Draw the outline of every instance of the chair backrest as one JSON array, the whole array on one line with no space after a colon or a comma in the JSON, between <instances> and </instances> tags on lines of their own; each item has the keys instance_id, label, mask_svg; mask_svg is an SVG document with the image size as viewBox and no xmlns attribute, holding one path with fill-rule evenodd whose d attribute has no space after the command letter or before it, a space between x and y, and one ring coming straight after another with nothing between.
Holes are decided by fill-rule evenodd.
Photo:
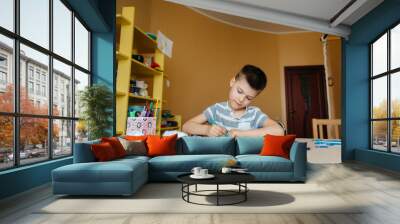
<instances>
[{"instance_id":1,"label":"chair backrest","mask_svg":"<svg viewBox=\"0 0 400 224\"><path fill-rule=\"evenodd\" d=\"M341 119L312 119L313 129L313 138L316 139L340 139L339 126L341 126ZM325 133L327 133L327 137L325 138L324 132ZM326 129L324 129L324 126L326 126Z\"/></svg>"},{"instance_id":2,"label":"chair backrest","mask_svg":"<svg viewBox=\"0 0 400 224\"><path fill-rule=\"evenodd\" d=\"M285 124L281 121L276 121L281 127L283 129L284 133L284 135L287 135L287 129Z\"/></svg>"}]
</instances>

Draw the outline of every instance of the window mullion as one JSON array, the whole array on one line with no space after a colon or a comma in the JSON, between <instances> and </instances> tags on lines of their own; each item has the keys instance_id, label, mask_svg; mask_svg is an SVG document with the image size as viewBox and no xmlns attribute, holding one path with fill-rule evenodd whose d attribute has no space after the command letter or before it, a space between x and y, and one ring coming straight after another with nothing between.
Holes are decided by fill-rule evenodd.
<instances>
[{"instance_id":1,"label":"window mullion","mask_svg":"<svg viewBox=\"0 0 400 224\"><path fill-rule=\"evenodd\" d=\"M370 139L369 143L370 145L370 149L373 149L373 140L374 142L373 133L373 120L372 122L373 116L373 80L372 76L373 68L373 59L372 61L373 53L373 47L372 43L369 47L370 48L369 63L370 64L369 69L370 69L369 74L369 84L370 89L369 94L369 107L370 112L369 114L370 119L369 125L370 136L369 134Z\"/></svg>"},{"instance_id":2,"label":"window mullion","mask_svg":"<svg viewBox=\"0 0 400 224\"><path fill-rule=\"evenodd\" d=\"M20 107L19 103L20 97L20 46L19 39L15 37L14 42L14 61L13 65L14 77L14 110L15 114L20 114ZM20 155L19 151L20 147L20 118L14 115L14 136L13 134L14 142L14 166L20 166ZM20 15L19 17L20 0L15 0L14 5L14 29L17 35L19 35L20 27Z\"/></svg>"},{"instance_id":3,"label":"window mullion","mask_svg":"<svg viewBox=\"0 0 400 224\"><path fill-rule=\"evenodd\" d=\"M388 73L387 78L387 102L388 118L391 118L392 113L391 112L391 73ZM390 71L390 47L391 49L390 42L390 29L387 33L387 71ZM388 146L387 151L390 152L391 152L391 122L393 121L389 120L388 119L387 130L388 139L387 137L388 142Z\"/></svg>"},{"instance_id":4,"label":"window mullion","mask_svg":"<svg viewBox=\"0 0 400 224\"><path fill-rule=\"evenodd\" d=\"M48 82L48 95L49 101L48 99L49 109L48 111L50 118L48 121L48 139L49 145L48 143L49 160L53 159L53 118L52 120L53 112L53 91L52 93L53 85L53 59L52 55L49 55L49 61ZM53 0L49 0L49 48L50 52L53 52Z\"/></svg>"},{"instance_id":5,"label":"window mullion","mask_svg":"<svg viewBox=\"0 0 400 224\"><path fill-rule=\"evenodd\" d=\"M71 99L72 97L71 102L72 103L71 108L71 117L75 118L75 23L74 19L75 17L75 13L76 12L72 11L71 19L72 27L71 31L72 29L71 36L72 34L71 43L72 41L71 46L72 46L71 50L72 62L73 66L71 68L71 92L72 90ZM72 155L74 154L75 132L76 122L77 121L73 120L71 126L72 124L71 141L71 145Z\"/></svg>"}]
</instances>

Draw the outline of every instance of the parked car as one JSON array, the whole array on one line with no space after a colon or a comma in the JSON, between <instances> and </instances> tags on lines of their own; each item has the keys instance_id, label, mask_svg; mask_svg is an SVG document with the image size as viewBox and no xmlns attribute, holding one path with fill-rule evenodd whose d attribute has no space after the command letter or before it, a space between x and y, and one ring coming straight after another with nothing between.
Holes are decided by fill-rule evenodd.
<instances>
[{"instance_id":1,"label":"parked car","mask_svg":"<svg viewBox=\"0 0 400 224\"><path fill-rule=\"evenodd\" d=\"M26 159L32 157L32 152L29 150L23 150L25 151L21 151L20 154L20 159ZM8 157L9 161L12 161L14 158L13 153L9 154Z\"/></svg>"},{"instance_id":2,"label":"parked car","mask_svg":"<svg viewBox=\"0 0 400 224\"><path fill-rule=\"evenodd\" d=\"M61 155L62 154L62 150L57 148L58 149L54 149L53 151L55 156Z\"/></svg>"},{"instance_id":3,"label":"parked car","mask_svg":"<svg viewBox=\"0 0 400 224\"><path fill-rule=\"evenodd\" d=\"M8 161L12 161L13 159L13 153L11 153L7 155Z\"/></svg>"}]
</instances>

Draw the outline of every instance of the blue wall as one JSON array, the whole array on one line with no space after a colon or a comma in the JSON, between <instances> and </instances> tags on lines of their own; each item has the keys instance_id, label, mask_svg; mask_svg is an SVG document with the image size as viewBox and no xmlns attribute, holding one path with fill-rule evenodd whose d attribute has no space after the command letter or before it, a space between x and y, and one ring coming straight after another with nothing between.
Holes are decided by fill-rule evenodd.
<instances>
[{"instance_id":1,"label":"blue wall","mask_svg":"<svg viewBox=\"0 0 400 224\"><path fill-rule=\"evenodd\" d=\"M0 173L0 199L16 194L47 183L51 180L51 171L56 168L62 166L72 163L72 158L70 157L64 159L49 161L42 163L18 168L1 172Z\"/></svg>"},{"instance_id":2,"label":"blue wall","mask_svg":"<svg viewBox=\"0 0 400 224\"><path fill-rule=\"evenodd\" d=\"M356 149L355 152L355 160L370 164L371 165L381 167L387 169L400 172L400 155L395 155L391 153L382 152L374 151L363 149Z\"/></svg>"},{"instance_id":3,"label":"blue wall","mask_svg":"<svg viewBox=\"0 0 400 224\"><path fill-rule=\"evenodd\" d=\"M357 160L390 169L397 170L399 166L392 162L396 161L400 164L399 156L391 155L391 159L388 159L387 155L382 156L384 153L369 150L370 133L369 112L370 99L369 96L369 44L390 27L400 21L400 0L386 0L352 26L351 34L348 40L343 42L343 58L343 81L342 85L343 91L342 97L343 131L343 160Z\"/></svg>"},{"instance_id":4,"label":"blue wall","mask_svg":"<svg viewBox=\"0 0 400 224\"><path fill-rule=\"evenodd\" d=\"M114 42L115 36L115 0L66 0L80 16L89 27L92 32L92 36L91 40L92 46L91 58L92 62L92 71L93 75L92 79L93 83L104 83L111 89L114 94L115 90L115 64L114 66L115 50ZM51 180L51 171L56 168L62 166L72 163L72 157L26 166L10 170L0 172L0 199L16 194L47 183ZM110 127L110 132L115 133L115 127ZM115 103L113 109L115 119Z\"/></svg>"},{"instance_id":5,"label":"blue wall","mask_svg":"<svg viewBox=\"0 0 400 224\"><path fill-rule=\"evenodd\" d=\"M112 121L113 126L109 128L110 135L114 135L116 130L115 129L115 121L116 111L115 106L116 78L114 74L116 69L115 63L115 26L116 8L115 1L107 1L103 0L98 2L98 6L99 10L103 16L108 27L109 28L107 32L93 32L91 40L92 42L92 61L93 83L100 83L104 84L109 87L114 97L113 103L113 107L109 109L113 111Z\"/></svg>"}]
</instances>

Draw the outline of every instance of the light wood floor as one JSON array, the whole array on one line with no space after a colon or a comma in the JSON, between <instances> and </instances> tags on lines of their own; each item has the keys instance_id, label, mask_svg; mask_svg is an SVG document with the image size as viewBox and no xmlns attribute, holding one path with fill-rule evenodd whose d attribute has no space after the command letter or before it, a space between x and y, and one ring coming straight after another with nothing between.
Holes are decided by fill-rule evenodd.
<instances>
[{"instance_id":1,"label":"light wood floor","mask_svg":"<svg viewBox=\"0 0 400 224\"><path fill-rule=\"evenodd\" d=\"M4 200L0 202L0 223L27 223L31 224L70 223L82 223L86 224L93 223L122 224L136 223L141 224L175 224L184 223L215 224L226 223L233 224L244 223L248 224L259 223L302 223L306 224L321 223L363 223L396 224L400 223L400 174L391 172L357 163L348 163L333 165L309 165L308 182L319 184L349 202L356 201L366 204L361 213L353 214L150 214L38 214L33 212L37 208L55 199L48 184L26 193Z\"/></svg>"}]
</instances>

